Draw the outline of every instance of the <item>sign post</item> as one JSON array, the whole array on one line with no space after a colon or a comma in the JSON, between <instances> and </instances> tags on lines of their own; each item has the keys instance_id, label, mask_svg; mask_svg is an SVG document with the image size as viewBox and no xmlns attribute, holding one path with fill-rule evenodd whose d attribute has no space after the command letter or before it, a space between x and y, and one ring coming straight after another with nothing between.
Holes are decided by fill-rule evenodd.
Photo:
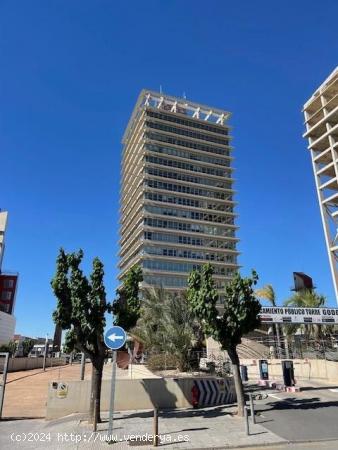
<instances>
[{"instance_id":1,"label":"sign post","mask_svg":"<svg viewBox=\"0 0 338 450\"><path fill-rule=\"evenodd\" d=\"M114 400L115 396L116 369L117 357L117 350L125 344L126 340L126 333L124 329L118 326L114 326L105 333L104 340L107 347L113 350L112 367L111 391L110 400L109 417L108 438L108 442L112 442L113 438L112 436L113 428Z\"/></svg>"},{"instance_id":2,"label":"sign post","mask_svg":"<svg viewBox=\"0 0 338 450\"><path fill-rule=\"evenodd\" d=\"M2 412L4 399L6 383L8 367L9 357L9 353L0 352L0 358L3 359L3 363L1 360L0 373L2 376L2 380L0 377L0 421L2 418Z\"/></svg>"}]
</instances>

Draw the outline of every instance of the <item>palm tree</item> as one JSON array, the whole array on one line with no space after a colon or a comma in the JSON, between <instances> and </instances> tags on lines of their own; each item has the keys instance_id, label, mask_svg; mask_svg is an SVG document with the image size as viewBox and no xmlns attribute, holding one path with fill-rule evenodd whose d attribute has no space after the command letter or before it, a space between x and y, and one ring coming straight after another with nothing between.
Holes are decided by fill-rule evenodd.
<instances>
[{"instance_id":1,"label":"palm tree","mask_svg":"<svg viewBox=\"0 0 338 450\"><path fill-rule=\"evenodd\" d=\"M164 344L165 351L167 351L171 354L174 355L178 363L178 367L180 371L186 371L189 366L189 356L194 338L193 322L194 318L188 306L187 300L185 296L171 295L169 294L163 308L163 325L166 331L166 340Z\"/></svg>"},{"instance_id":2,"label":"palm tree","mask_svg":"<svg viewBox=\"0 0 338 450\"><path fill-rule=\"evenodd\" d=\"M146 350L155 353L163 352L171 355L175 357L179 370L183 371L188 368L189 357L189 353L193 345L194 335L193 323L195 319L189 309L187 301L184 295L179 296L168 293L161 288L152 288L144 291L140 316L135 328L131 330L131 335L141 342Z\"/></svg>"},{"instance_id":3,"label":"palm tree","mask_svg":"<svg viewBox=\"0 0 338 450\"><path fill-rule=\"evenodd\" d=\"M161 350L165 335L165 330L163 326L163 305L165 304L167 295L162 288L150 288L143 291L142 301L141 305L140 316L135 327L131 330L130 334L135 337L141 342L146 350L155 352Z\"/></svg>"},{"instance_id":4,"label":"palm tree","mask_svg":"<svg viewBox=\"0 0 338 450\"><path fill-rule=\"evenodd\" d=\"M268 301L273 307L276 307L276 295L273 287L271 284L267 284L261 288L256 290L256 295L261 298ZM274 324L274 330L277 341L277 357L280 357L281 350L280 329L278 324Z\"/></svg>"},{"instance_id":5,"label":"palm tree","mask_svg":"<svg viewBox=\"0 0 338 450\"><path fill-rule=\"evenodd\" d=\"M316 293L312 290L308 290L304 289L295 293L287 300L284 303L285 306L288 306L304 308L315 308L324 307L326 300L325 296ZM318 341L322 336L322 326L315 324L306 324L297 328L303 328L306 339L313 338Z\"/></svg>"}]
</instances>

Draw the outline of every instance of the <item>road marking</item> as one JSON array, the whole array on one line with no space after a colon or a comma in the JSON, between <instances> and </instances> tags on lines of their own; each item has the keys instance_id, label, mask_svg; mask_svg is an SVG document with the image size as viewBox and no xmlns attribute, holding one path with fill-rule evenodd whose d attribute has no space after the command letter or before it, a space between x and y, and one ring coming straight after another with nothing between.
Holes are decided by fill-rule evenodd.
<instances>
[{"instance_id":1,"label":"road marking","mask_svg":"<svg viewBox=\"0 0 338 450\"><path fill-rule=\"evenodd\" d=\"M278 395L272 394L268 394L269 397L272 397L279 400L285 400L283 398L276 396Z\"/></svg>"}]
</instances>

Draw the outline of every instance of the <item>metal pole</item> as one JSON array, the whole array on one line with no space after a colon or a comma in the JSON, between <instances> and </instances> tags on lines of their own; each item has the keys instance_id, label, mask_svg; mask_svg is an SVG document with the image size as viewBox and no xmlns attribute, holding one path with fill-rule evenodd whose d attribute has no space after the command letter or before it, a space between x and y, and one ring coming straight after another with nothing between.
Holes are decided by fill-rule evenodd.
<instances>
[{"instance_id":1,"label":"metal pole","mask_svg":"<svg viewBox=\"0 0 338 450\"><path fill-rule=\"evenodd\" d=\"M252 423L254 424L256 423L255 416L254 404L253 395L252 393L249 393L250 404L250 408Z\"/></svg>"},{"instance_id":2,"label":"metal pole","mask_svg":"<svg viewBox=\"0 0 338 450\"><path fill-rule=\"evenodd\" d=\"M4 366L2 377L2 382L0 382L0 421L2 418L2 412L4 399L6 383L8 369L9 357L9 353L5 353L5 357Z\"/></svg>"},{"instance_id":3,"label":"metal pole","mask_svg":"<svg viewBox=\"0 0 338 450\"><path fill-rule=\"evenodd\" d=\"M85 354L86 353L82 352L81 359L81 363L80 376L80 380L84 380L85 370Z\"/></svg>"},{"instance_id":4,"label":"metal pole","mask_svg":"<svg viewBox=\"0 0 338 450\"><path fill-rule=\"evenodd\" d=\"M248 436L250 435L249 426L249 422L248 415L247 406L244 406L244 415L245 423L246 435Z\"/></svg>"},{"instance_id":5,"label":"metal pole","mask_svg":"<svg viewBox=\"0 0 338 450\"><path fill-rule=\"evenodd\" d=\"M113 431L113 423L114 405L115 389L116 373L116 369L117 351L113 350L112 367L111 391L110 401L109 414L109 419L108 438L108 442L112 441L113 439L112 435Z\"/></svg>"},{"instance_id":6,"label":"metal pole","mask_svg":"<svg viewBox=\"0 0 338 450\"><path fill-rule=\"evenodd\" d=\"M153 446L156 447L158 446L158 410L155 406L154 411L153 429Z\"/></svg>"},{"instance_id":7,"label":"metal pole","mask_svg":"<svg viewBox=\"0 0 338 450\"><path fill-rule=\"evenodd\" d=\"M46 338L44 351L43 366L43 371L47 370L46 369L46 362L48 347L48 335L47 333Z\"/></svg>"}]
</instances>

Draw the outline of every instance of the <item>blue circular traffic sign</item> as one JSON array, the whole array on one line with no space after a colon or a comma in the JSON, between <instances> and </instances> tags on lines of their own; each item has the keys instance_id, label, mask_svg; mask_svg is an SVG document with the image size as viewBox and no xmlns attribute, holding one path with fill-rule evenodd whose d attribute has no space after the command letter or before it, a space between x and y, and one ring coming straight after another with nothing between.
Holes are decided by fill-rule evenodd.
<instances>
[{"instance_id":1,"label":"blue circular traffic sign","mask_svg":"<svg viewBox=\"0 0 338 450\"><path fill-rule=\"evenodd\" d=\"M107 330L105 334L104 339L106 346L113 350L116 350L120 348L125 344L127 336L125 330L121 327L117 326L113 326L113 327Z\"/></svg>"}]
</instances>

